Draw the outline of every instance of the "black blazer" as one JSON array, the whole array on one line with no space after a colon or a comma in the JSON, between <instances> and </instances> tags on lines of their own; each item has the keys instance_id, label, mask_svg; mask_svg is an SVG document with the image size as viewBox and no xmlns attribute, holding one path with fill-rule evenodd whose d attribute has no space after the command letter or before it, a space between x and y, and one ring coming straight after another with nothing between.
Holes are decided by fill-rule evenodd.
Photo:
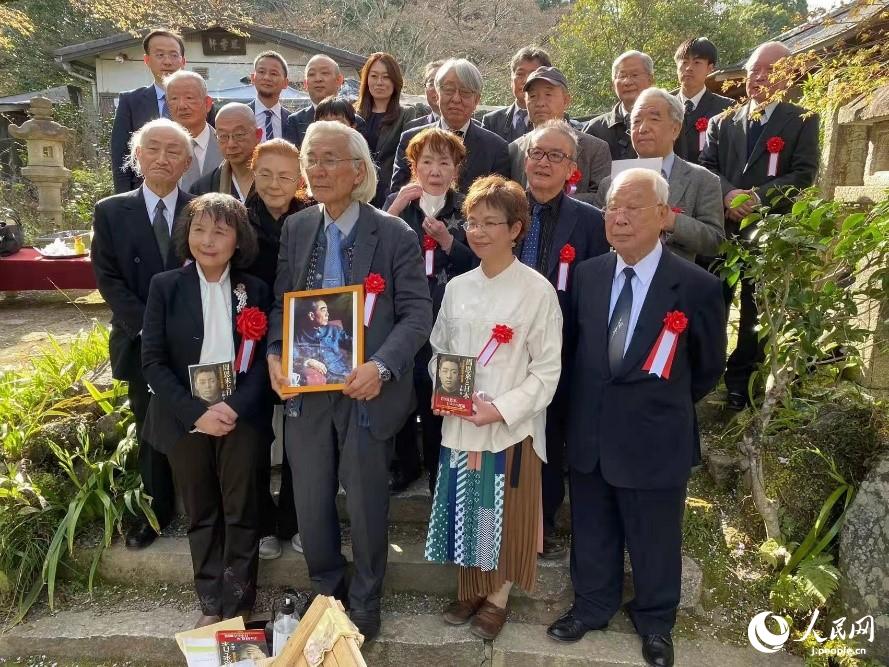
<instances>
[{"instance_id":1,"label":"black blazer","mask_svg":"<svg viewBox=\"0 0 889 667\"><path fill-rule=\"evenodd\" d=\"M403 131L407 131L416 128L436 123L438 119L434 113L430 112L430 113L415 118L405 123Z\"/></svg>"},{"instance_id":2,"label":"black blazer","mask_svg":"<svg viewBox=\"0 0 889 667\"><path fill-rule=\"evenodd\" d=\"M91 259L98 289L112 312L109 348L113 376L120 380L141 379L141 363L139 351L139 333L143 328L143 317L151 279L155 274L182 265L171 245L167 258L161 257L148 214L142 188L105 198L95 205ZM193 196L179 189L175 213L177 220L182 209Z\"/></svg>"},{"instance_id":3,"label":"black blazer","mask_svg":"<svg viewBox=\"0 0 889 667\"><path fill-rule=\"evenodd\" d=\"M296 112L289 114L286 123L282 123L284 138L300 148L308 126L314 121L314 106L310 105Z\"/></svg>"},{"instance_id":4,"label":"black blazer","mask_svg":"<svg viewBox=\"0 0 889 667\"><path fill-rule=\"evenodd\" d=\"M612 253L582 262L574 273L568 342L575 360L571 370L567 438L568 462L575 470L589 473L599 464L604 478L613 486L640 489L675 488L686 484L692 466L700 460L699 436L694 404L713 389L724 371L726 346L725 309L720 280L692 263L664 250L646 297L620 372L612 378L607 357L607 334L610 300L617 255ZM669 380L641 370L662 329L666 312L679 310L689 318L686 331L680 334Z\"/></svg>"},{"instance_id":5,"label":"black blazer","mask_svg":"<svg viewBox=\"0 0 889 667\"><path fill-rule=\"evenodd\" d=\"M674 153L681 158L695 164L699 164L699 132L695 126L699 119L704 118L708 120L718 115L735 104L734 100L713 93L706 89L697 106L691 114L686 114L684 118L683 127L674 145Z\"/></svg>"},{"instance_id":6,"label":"black blazer","mask_svg":"<svg viewBox=\"0 0 889 667\"><path fill-rule=\"evenodd\" d=\"M482 126L486 129L496 134L505 140L507 144L511 143L525 134L530 130L530 119L526 124L524 130L516 129L513 125L513 121L518 105L514 102L510 105L485 114L482 118Z\"/></svg>"},{"instance_id":7,"label":"black blazer","mask_svg":"<svg viewBox=\"0 0 889 667\"><path fill-rule=\"evenodd\" d=\"M375 160L378 170L378 181L377 194L372 203L376 206L382 206L389 190L388 185L391 181L396 152L398 148L400 138L407 122L414 119L416 111L415 107L401 107L398 118L392 123L383 125L380 130L376 145Z\"/></svg>"},{"instance_id":8,"label":"black blazer","mask_svg":"<svg viewBox=\"0 0 889 667\"><path fill-rule=\"evenodd\" d=\"M584 126L583 131L607 142L611 152L612 160L616 160L636 158L637 154L632 145L628 125L625 124L621 108L621 104L619 101L611 110L592 119Z\"/></svg>"},{"instance_id":9,"label":"black blazer","mask_svg":"<svg viewBox=\"0 0 889 667\"><path fill-rule=\"evenodd\" d=\"M199 363L204 333L200 284L196 266L193 262L186 266L159 274L152 279L147 303L143 330L142 357L143 373L153 392L143 430L143 438L160 452L167 453L208 409L206 405L191 395L188 365ZM265 339L257 344L249 371L236 374L235 389L231 396L223 400L238 414L238 422L245 419L270 442L273 437L271 426L273 403L267 368ZM266 284L253 276L233 269L230 274L232 290L232 318L231 331L236 355L242 340L236 329L238 299L233 292L238 284L244 284L247 297L246 307L257 307L268 314L271 304L271 292Z\"/></svg>"},{"instance_id":10,"label":"black blazer","mask_svg":"<svg viewBox=\"0 0 889 667\"><path fill-rule=\"evenodd\" d=\"M287 121L291 114L282 104L280 111L281 113L281 121L282 131L283 137L277 137L282 138L289 140L286 129L287 127ZM255 113L255 109L256 99L249 101L248 105ZM264 129L264 124L262 125L263 129Z\"/></svg>"},{"instance_id":11,"label":"black blazer","mask_svg":"<svg viewBox=\"0 0 889 667\"><path fill-rule=\"evenodd\" d=\"M508 145L502 138L471 121L464 136L464 144L467 154L458 181L458 191L465 193L476 178L496 173L510 179L510 163ZM406 148L412 138L427 126L422 126L402 133L398 144L391 184L389 191L396 192L411 179L410 167L405 155Z\"/></svg>"}]
</instances>

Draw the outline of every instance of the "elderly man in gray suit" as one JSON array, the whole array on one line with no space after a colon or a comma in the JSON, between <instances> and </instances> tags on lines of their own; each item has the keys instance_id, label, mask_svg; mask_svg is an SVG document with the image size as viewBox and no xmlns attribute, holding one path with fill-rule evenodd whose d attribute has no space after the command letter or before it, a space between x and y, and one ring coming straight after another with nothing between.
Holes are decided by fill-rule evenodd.
<instances>
[{"instance_id":1,"label":"elderly man in gray suit","mask_svg":"<svg viewBox=\"0 0 889 667\"><path fill-rule=\"evenodd\" d=\"M531 122L535 128L548 121L564 119L571 100L567 81L563 74L555 67L541 67L530 74L524 85L526 103ZM578 145L576 161L580 179L573 187L572 196L583 201L592 202L602 179L609 175L612 161L608 144L601 139L577 130L575 134ZM511 178L526 187L525 163L530 142L530 135L525 135L512 142L509 147L511 172Z\"/></svg>"},{"instance_id":2,"label":"elderly man in gray suit","mask_svg":"<svg viewBox=\"0 0 889 667\"><path fill-rule=\"evenodd\" d=\"M310 194L319 204L288 217L282 229L275 287L276 301L269 319L268 358L272 386L280 393L285 381L281 360L284 315L282 299L285 292L361 284L374 273L382 286L364 331L365 361L347 375L343 391L312 392L289 400L286 409L285 447L293 475L294 497L304 552L313 588L317 593L349 600L351 618L366 639L374 638L380 629L380 602L388 552L389 459L396 435L413 409L413 358L432 331L432 305L417 236L406 223L367 204L376 192L376 172L367 144L360 133L335 121L317 121L309 126L303 142L301 164ZM340 526L335 500L340 483L345 490L350 519L354 569L348 593L346 589L346 562L341 552Z\"/></svg>"},{"instance_id":3,"label":"elderly man in gray suit","mask_svg":"<svg viewBox=\"0 0 889 667\"><path fill-rule=\"evenodd\" d=\"M648 88L640 93L631 113L631 136L633 147L641 158L663 158L661 173L668 180L670 212L665 227L665 239L667 247L677 254L691 261L698 255L714 256L725 238L720 179L704 168L686 161L673 154L674 143L682 129L684 109L680 101L662 88ZM595 203L600 206L604 204L611 178L607 177L601 185Z\"/></svg>"},{"instance_id":4,"label":"elderly man in gray suit","mask_svg":"<svg viewBox=\"0 0 889 667\"><path fill-rule=\"evenodd\" d=\"M201 75L191 71L179 70L164 79L166 98L171 118L188 130L192 138L193 160L180 182L180 187L186 191L200 178L212 172L221 164L223 157L219 147L214 128L207 123L207 115L213 104L213 99L209 96L206 83Z\"/></svg>"}]
</instances>

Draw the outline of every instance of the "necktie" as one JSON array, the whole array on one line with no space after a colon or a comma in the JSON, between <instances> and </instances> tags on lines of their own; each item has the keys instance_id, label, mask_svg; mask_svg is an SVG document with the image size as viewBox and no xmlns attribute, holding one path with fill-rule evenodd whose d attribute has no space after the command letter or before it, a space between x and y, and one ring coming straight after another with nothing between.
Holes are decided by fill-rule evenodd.
<instances>
[{"instance_id":1,"label":"necktie","mask_svg":"<svg viewBox=\"0 0 889 667\"><path fill-rule=\"evenodd\" d=\"M527 121L528 113L526 109L517 108L514 117L514 128L523 131L527 128Z\"/></svg>"},{"instance_id":2,"label":"necktie","mask_svg":"<svg viewBox=\"0 0 889 667\"><path fill-rule=\"evenodd\" d=\"M199 150L200 146L196 140L192 138L193 159L194 165L196 168L198 174L201 174L203 169L203 156L199 154Z\"/></svg>"},{"instance_id":3,"label":"necktie","mask_svg":"<svg viewBox=\"0 0 889 667\"><path fill-rule=\"evenodd\" d=\"M691 100L687 100L684 102L685 112L685 116L689 116L694 112L695 108L694 104Z\"/></svg>"},{"instance_id":4,"label":"necktie","mask_svg":"<svg viewBox=\"0 0 889 667\"><path fill-rule=\"evenodd\" d=\"M265 140L269 140L274 138L274 131L272 122L273 114L272 110L266 110L265 113L266 117L265 124Z\"/></svg>"},{"instance_id":5,"label":"necktie","mask_svg":"<svg viewBox=\"0 0 889 667\"><path fill-rule=\"evenodd\" d=\"M166 208L163 200L159 200L156 206L152 226L161 256L163 263L166 264L167 257L170 243L170 236L169 229L165 214Z\"/></svg>"},{"instance_id":6,"label":"necktie","mask_svg":"<svg viewBox=\"0 0 889 667\"><path fill-rule=\"evenodd\" d=\"M330 223L325 231L327 248L326 248L322 286L324 288L339 287L344 285L344 276L342 264L341 249L341 241L342 235L336 224Z\"/></svg>"},{"instance_id":7,"label":"necktie","mask_svg":"<svg viewBox=\"0 0 889 667\"><path fill-rule=\"evenodd\" d=\"M532 209L532 218L529 231L523 243L520 261L524 264L532 268L536 269L538 260L541 229L541 222L543 206L535 203Z\"/></svg>"},{"instance_id":8,"label":"necktie","mask_svg":"<svg viewBox=\"0 0 889 667\"><path fill-rule=\"evenodd\" d=\"M759 118L748 120L747 141L747 154L748 160L751 155L756 144L763 131L762 116L757 117Z\"/></svg>"},{"instance_id":9,"label":"necktie","mask_svg":"<svg viewBox=\"0 0 889 667\"><path fill-rule=\"evenodd\" d=\"M454 134L463 140L465 132L461 130L454 130L453 133Z\"/></svg>"},{"instance_id":10,"label":"necktie","mask_svg":"<svg viewBox=\"0 0 889 667\"><path fill-rule=\"evenodd\" d=\"M165 95L162 95L160 99L162 104L162 114L161 112L162 117L169 119L171 118L168 106L166 102Z\"/></svg>"},{"instance_id":11,"label":"necktie","mask_svg":"<svg viewBox=\"0 0 889 667\"><path fill-rule=\"evenodd\" d=\"M629 323L632 307L633 296L632 287L632 279L635 274L631 267L626 267L623 271L625 281L617 300L608 325L608 357L611 374L616 375L620 370L623 361L625 345L627 340Z\"/></svg>"}]
</instances>

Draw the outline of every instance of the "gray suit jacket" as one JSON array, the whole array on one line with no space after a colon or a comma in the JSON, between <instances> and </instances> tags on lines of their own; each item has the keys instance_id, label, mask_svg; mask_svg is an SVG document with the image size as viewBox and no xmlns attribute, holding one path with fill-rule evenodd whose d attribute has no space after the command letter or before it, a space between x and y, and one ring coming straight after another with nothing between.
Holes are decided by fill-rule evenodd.
<instances>
[{"instance_id":1,"label":"gray suit jacket","mask_svg":"<svg viewBox=\"0 0 889 667\"><path fill-rule=\"evenodd\" d=\"M403 221L362 202L357 223L357 234L354 245L351 277L354 284L362 284L370 272L380 274L385 282L385 290L377 297L371 322L364 330L365 359L376 358L392 371L393 378L384 384L378 397L366 402L371 431L375 438L389 439L400 430L413 406L413 369L415 354L428 339L432 326L432 303L416 233ZM308 264L316 238L323 223L323 211L316 205L289 216L282 227L275 287L275 301L269 319L268 343L270 347L280 343L283 337L283 293L306 289ZM313 402L308 395L304 397L303 410L313 409Z\"/></svg>"},{"instance_id":2,"label":"gray suit jacket","mask_svg":"<svg viewBox=\"0 0 889 667\"><path fill-rule=\"evenodd\" d=\"M577 164L582 176L573 198L591 203L595 203L595 193L599 190L602 180L610 175L611 165L611 156L609 146L605 141L580 131L574 131L578 141L578 153ZM525 158L531 135L525 135L514 141L509 145L511 178L527 188L525 169Z\"/></svg>"},{"instance_id":3,"label":"gray suit jacket","mask_svg":"<svg viewBox=\"0 0 889 667\"><path fill-rule=\"evenodd\" d=\"M669 176L669 205L678 210L673 231L666 233L666 244L673 252L690 261L694 261L696 255L717 256L719 247L725 238L722 196L719 178L703 167L688 162L676 156ZM612 179L609 175L602 181L594 203L602 208Z\"/></svg>"},{"instance_id":4,"label":"gray suit jacket","mask_svg":"<svg viewBox=\"0 0 889 667\"><path fill-rule=\"evenodd\" d=\"M485 114L482 118L482 126L486 129L496 134L502 138L509 144L522 136L530 130L530 124L527 120L524 129L516 129L513 125L513 121L517 106L515 102L510 105Z\"/></svg>"},{"instance_id":5,"label":"gray suit jacket","mask_svg":"<svg viewBox=\"0 0 889 667\"><path fill-rule=\"evenodd\" d=\"M182 177L179 184L181 189L188 191L192 185L202 177L214 171L221 163L223 159L214 128L210 125L210 139L208 143L202 169L200 168L196 157L193 159L189 168Z\"/></svg>"}]
</instances>

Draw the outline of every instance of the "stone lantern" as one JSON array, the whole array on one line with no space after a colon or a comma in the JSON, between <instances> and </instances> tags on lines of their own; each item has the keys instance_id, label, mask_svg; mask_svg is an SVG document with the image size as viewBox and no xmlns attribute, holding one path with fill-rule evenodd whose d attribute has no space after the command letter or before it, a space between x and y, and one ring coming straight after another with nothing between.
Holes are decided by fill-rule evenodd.
<instances>
[{"instance_id":1,"label":"stone lantern","mask_svg":"<svg viewBox=\"0 0 889 667\"><path fill-rule=\"evenodd\" d=\"M44 97L35 97L30 100L30 113L32 118L19 126L10 124L9 132L16 139L24 140L27 146L28 164L21 169L22 174L37 186L38 192L38 214L55 229L62 228L63 212L61 200L61 191L64 184L69 180L70 172L64 165L64 144L73 134L72 130L52 120L52 101Z\"/></svg>"}]
</instances>

